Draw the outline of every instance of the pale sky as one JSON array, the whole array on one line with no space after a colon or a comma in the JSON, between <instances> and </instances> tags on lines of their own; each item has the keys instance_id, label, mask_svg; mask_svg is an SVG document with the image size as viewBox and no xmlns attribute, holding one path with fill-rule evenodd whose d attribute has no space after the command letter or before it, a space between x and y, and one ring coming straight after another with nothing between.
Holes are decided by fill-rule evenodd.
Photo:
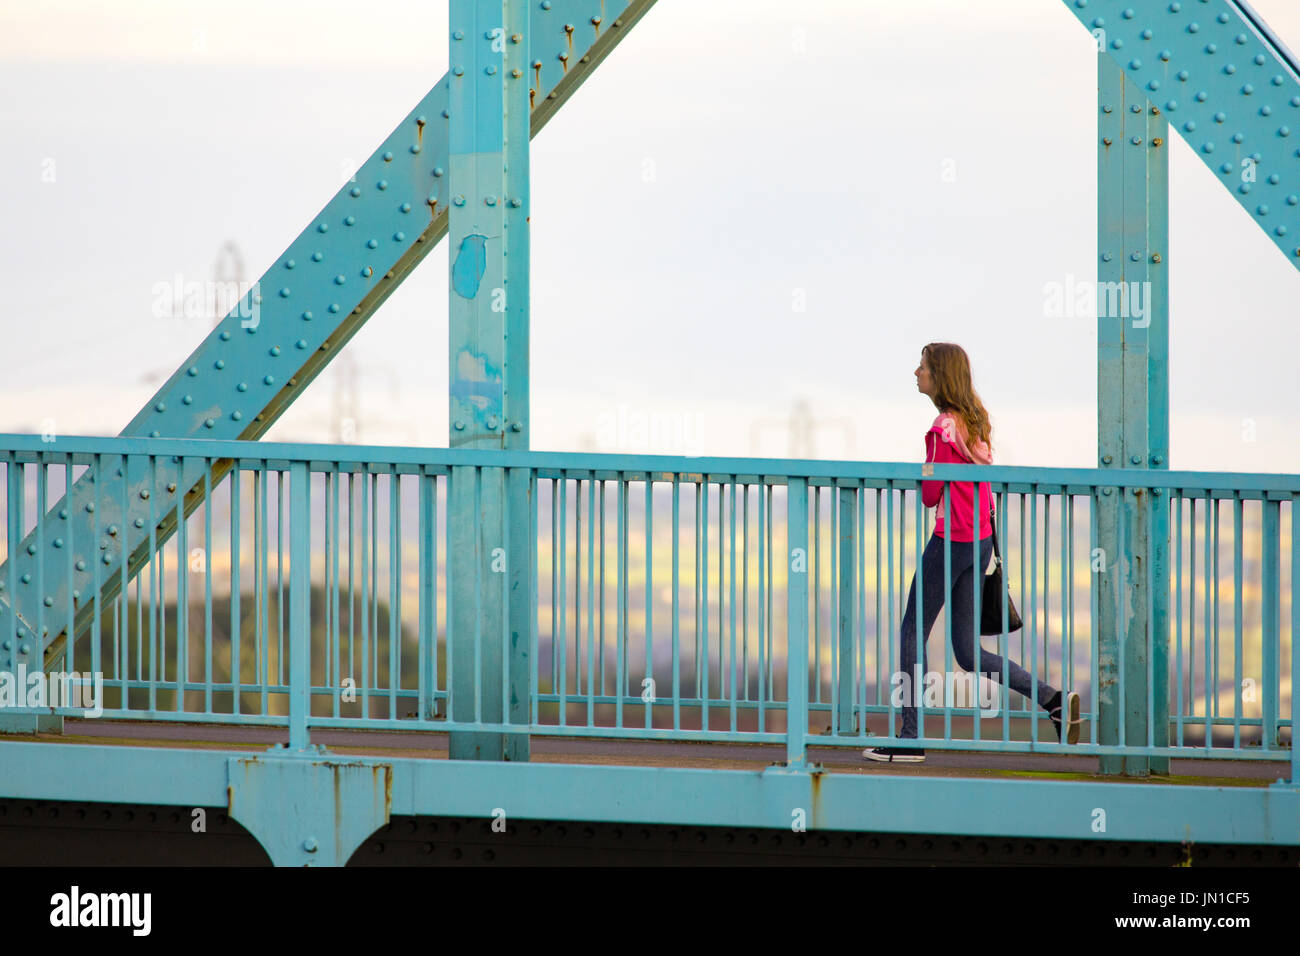
<instances>
[{"instance_id":1,"label":"pale sky","mask_svg":"<svg viewBox=\"0 0 1300 956\"><path fill-rule=\"evenodd\" d=\"M1096 320L1090 316L1047 317L1044 289L1096 276L1095 58L1093 41L1060 0L859 2L744 0L661 0L535 141L532 154L532 404L535 448L724 455L789 455L781 424L801 399L819 422L815 457L905 461L923 458L922 436L936 413L911 376L926 341L958 341L971 354L977 387L992 415L998 463L1093 466L1096 451ZM37 431L48 417L62 434L116 434L212 327L203 317L159 318L150 311L157 282L211 278L219 247L234 240L255 280L446 69L446 0L211 2L12 0L0 6L1 262L11 359L0 387L0 431ZM1171 139L1171 466L1178 469L1297 472L1300 458L1291 412L1300 276L1189 149ZM346 348L361 378L357 438L367 443L446 445L447 260L441 245ZM338 376L331 367L270 433L269 439L329 441ZM1288 0L1254 0L1254 5L1293 48L1300 47L1300 6Z\"/></svg>"}]
</instances>

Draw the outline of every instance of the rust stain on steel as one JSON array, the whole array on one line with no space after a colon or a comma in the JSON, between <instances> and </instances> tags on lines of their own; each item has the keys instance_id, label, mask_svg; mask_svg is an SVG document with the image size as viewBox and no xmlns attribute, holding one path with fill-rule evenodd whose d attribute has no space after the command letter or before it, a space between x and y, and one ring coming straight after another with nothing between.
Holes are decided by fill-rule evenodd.
<instances>
[{"instance_id":1,"label":"rust stain on steel","mask_svg":"<svg viewBox=\"0 0 1300 956\"><path fill-rule=\"evenodd\" d=\"M530 109L535 108L535 97L537 92L535 88L530 88L529 93Z\"/></svg>"},{"instance_id":2,"label":"rust stain on steel","mask_svg":"<svg viewBox=\"0 0 1300 956\"><path fill-rule=\"evenodd\" d=\"M425 121L421 119L417 119L417 143L422 145L422 139Z\"/></svg>"},{"instance_id":3,"label":"rust stain on steel","mask_svg":"<svg viewBox=\"0 0 1300 956\"><path fill-rule=\"evenodd\" d=\"M438 202L436 198L431 198L426 200L426 204L430 207L431 213L431 218L436 218L437 212L436 208Z\"/></svg>"},{"instance_id":4,"label":"rust stain on steel","mask_svg":"<svg viewBox=\"0 0 1300 956\"><path fill-rule=\"evenodd\" d=\"M815 771L810 774L811 801L810 816L810 829L817 829L820 825L822 814L822 778L823 774L819 771Z\"/></svg>"}]
</instances>

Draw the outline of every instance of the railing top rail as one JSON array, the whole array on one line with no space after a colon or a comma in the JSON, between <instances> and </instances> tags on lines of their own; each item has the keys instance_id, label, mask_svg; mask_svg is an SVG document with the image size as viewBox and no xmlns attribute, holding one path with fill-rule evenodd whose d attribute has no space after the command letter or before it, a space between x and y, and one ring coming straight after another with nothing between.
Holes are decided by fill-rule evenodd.
<instances>
[{"instance_id":1,"label":"railing top rail","mask_svg":"<svg viewBox=\"0 0 1300 956\"><path fill-rule=\"evenodd\" d=\"M289 462L307 462L315 469L364 470L368 465L427 467L477 466L594 472L598 476L624 473L678 475L689 481L778 478L915 481L921 479L1023 484L1108 486L1173 489L1224 489L1300 493L1300 474L1181 471L1134 468L1069 468L1026 466L934 464L903 462L681 456L632 453L601 453L546 451L505 451L381 445L346 445L228 440L84 436L61 436L50 442L37 435L0 433L0 454L17 454L30 461L42 454L72 455L73 464L89 464L94 454L167 455L237 460L240 467L286 467Z\"/></svg>"}]
</instances>

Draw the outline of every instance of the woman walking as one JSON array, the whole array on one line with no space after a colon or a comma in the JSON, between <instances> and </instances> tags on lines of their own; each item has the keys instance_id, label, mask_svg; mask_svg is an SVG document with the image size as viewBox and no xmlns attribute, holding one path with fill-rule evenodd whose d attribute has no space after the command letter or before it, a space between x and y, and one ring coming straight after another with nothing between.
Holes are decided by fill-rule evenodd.
<instances>
[{"instance_id":1,"label":"woman walking","mask_svg":"<svg viewBox=\"0 0 1300 956\"><path fill-rule=\"evenodd\" d=\"M993 505L990 484L979 482L980 524L979 571L973 570L974 491L972 482L951 482L951 528L944 527L943 481L922 481L923 505L937 508L935 527L921 558L924 593L921 635L922 654L921 681L917 680L916 578L914 574L901 630L900 669L905 690L900 738L918 738L916 700L925 682L928 635L944 602L944 541L950 538L952 587L949 608L954 657L961 668L1002 680L1003 658L980 647L973 615L973 573L983 577L992 553ZM915 371L918 391L928 396L940 413L925 436L928 463L992 464L990 416L973 388L968 356L959 345L933 342L923 348L919 366ZM1061 738L1062 693L1043 681L1035 682L1021 666L1008 658L1005 666L1010 687L1046 709ZM923 762L923 748L876 747L863 751L864 758L885 762ZM1065 701L1068 718L1068 743L1077 743L1079 730L1079 694L1071 692Z\"/></svg>"}]
</instances>

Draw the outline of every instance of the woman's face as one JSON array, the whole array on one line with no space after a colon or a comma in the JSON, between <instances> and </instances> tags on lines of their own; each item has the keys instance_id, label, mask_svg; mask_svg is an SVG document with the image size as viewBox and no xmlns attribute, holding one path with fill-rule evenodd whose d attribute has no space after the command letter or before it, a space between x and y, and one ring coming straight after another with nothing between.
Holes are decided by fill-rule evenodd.
<instances>
[{"instance_id":1,"label":"woman's face","mask_svg":"<svg viewBox=\"0 0 1300 956\"><path fill-rule=\"evenodd\" d=\"M931 373L926 356L923 352L920 363L914 373L916 378L918 391L930 397L934 395Z\"/></svg>"}]
</instances>

